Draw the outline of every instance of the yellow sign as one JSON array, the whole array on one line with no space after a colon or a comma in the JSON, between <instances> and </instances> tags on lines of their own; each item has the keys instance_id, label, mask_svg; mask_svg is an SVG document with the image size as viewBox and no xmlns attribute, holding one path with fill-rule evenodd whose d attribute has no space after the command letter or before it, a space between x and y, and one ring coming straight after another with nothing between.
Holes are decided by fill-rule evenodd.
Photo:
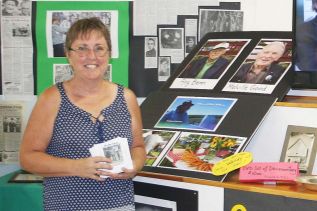
<instances>
[{"instance_id":1,"label":"yellow sign","mask_svg":"<svg viewBox=\"0 0 317 211\"><path fill-rule=\"evenodd\" d=\"M233 206L231 210L232 211L247 211L247 209L245 208L246 207L240 204L236 204L238 205Z\"/></svg>"},{"instance_id":2,"label":"yellow sign","mask_svg":"<svg viewBox=\"0 0 317 211\"><path fill-rule=\"evenodd\" d=\"M252 154L249 152L241 152L234 155L230 156L215 164L212 169L212 173L217 176L226 174L234 170L244 166L251 162L252 160Z\"/></svg>"}]
</instances>

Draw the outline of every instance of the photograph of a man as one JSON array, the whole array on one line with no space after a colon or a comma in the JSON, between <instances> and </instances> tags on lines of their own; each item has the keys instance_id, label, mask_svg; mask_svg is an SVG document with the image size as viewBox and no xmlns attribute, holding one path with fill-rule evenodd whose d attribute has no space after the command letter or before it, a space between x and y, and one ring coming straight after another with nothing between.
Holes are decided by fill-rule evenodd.
<instances>
[{"instance_id":1,"label":"photograph of a man","mask_svg":"<svg viewBox=\"0 0 317 211\"><path fill-rule=\"evenodd\" d=\"M185 53L190 53L194 48L196 44L196 37L194 36L186 36L185 39L186 44Z\"/></svg>"},{"instance_id":2,"label":"photograph of a man","mask_svg":"<svg viewBox=\"0 0 317 211\"><path fill-rule=\"evenodd\" d=\"M243 83L260 84L275 84L283 73L284 73L285 67L281 66L278 62L283 55L285 51L286 44L282 42L278 41L273 41L264 46L256 55L254 61L249 61L244 63L230 81L231 82Z\"/></svg>"},{"instance_id":3,"label":"photograph of a man","mask_svg":"<svg viewBox=\"0 0 317 211\"><path fill-rule=\"evenodd\" d=\"M229 65L230 61L224 57L222 56L226 54L227 50L229 50L230 46L228 42L222 42L212 47L207 57L203 57L196 60L192 61L182 74L178 77L183 78L208 79L218 79L227 67Z\"/></svg>"},{"instance_id":4,"label":"photograph of a man","mask_svg":"<svg viewBox=\"0 0 317 211\"><path fill-rule=\"evenodd\" d=\"M146 45L147 49L145 55L147 57L155 57L157 56L156 47L156 41L155 39L150 37L151 38L147 38L146 41Z\"/></svg>"}]
</instances>

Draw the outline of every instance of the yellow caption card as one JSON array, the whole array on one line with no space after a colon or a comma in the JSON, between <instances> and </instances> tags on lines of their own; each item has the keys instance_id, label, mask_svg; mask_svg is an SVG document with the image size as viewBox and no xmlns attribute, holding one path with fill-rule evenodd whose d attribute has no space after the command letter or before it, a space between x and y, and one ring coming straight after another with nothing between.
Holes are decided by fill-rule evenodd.
<instances>
[{"instance_id":1,"label":"yellow caption card","mask_svg":"<svg viewBox=\"0 0 317 211\"><path fill-rule=\"evenodd\" d=\"M212 169L212 173L217 176L226 174L232 171L244 166L248 164L252 161L252 154L249 152L241 152L234 155L230 156L215 164Z\"/></svg>"}]
</instances>

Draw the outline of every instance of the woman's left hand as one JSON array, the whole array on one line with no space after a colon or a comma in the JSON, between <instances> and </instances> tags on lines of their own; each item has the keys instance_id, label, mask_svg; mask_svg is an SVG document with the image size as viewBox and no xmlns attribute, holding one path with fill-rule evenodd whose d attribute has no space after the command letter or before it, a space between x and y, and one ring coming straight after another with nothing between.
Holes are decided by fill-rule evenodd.
<instances>
[{"instance_id":1,"label":"woman's left hand","mask_svg":"<svg viewBox=\"0 0 317 211\"><path fill-rule=\"evenodd\" d=\"M134 178L137 173L138 172L134 169L132 169L122 168L123 172L119 173L114 173L110 175L108 174L109 177L113 179L130 179Z\"/></svg>"}]
</instances>

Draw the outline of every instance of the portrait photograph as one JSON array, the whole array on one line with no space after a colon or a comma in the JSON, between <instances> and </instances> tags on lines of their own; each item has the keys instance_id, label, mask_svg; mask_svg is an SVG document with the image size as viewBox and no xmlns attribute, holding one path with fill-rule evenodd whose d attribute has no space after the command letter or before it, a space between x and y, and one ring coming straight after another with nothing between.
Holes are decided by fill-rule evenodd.
<instances>
[{"instance_id":1,"label":"portrait photograph","mask_svg":"<svg viewBox=\"0 0 317 211\"><path fill-rule=\"evenodd\" d=\"M173 128L190 130L209 131L215 131L221 123L235 103L238 99L228 98L218 98L196 97L192 97L178 96L170 105L163 114L155 125L155 128Z\"/></svg>"},{"instance_id":2,"label":"portrait photograph","mask_svg":"<svg viewBox=\"0 0 317 211\"><path fill-rule=\"evenodd\" d=\"M250 92L267 94L271 94L274 89L278 83L280 81L290 68L292 63L292 39L261 39L259 42L245 60L231 78L222 91L245 92Z\"/></svg>"},{"instance_id":3,"label":"portrait photograph","mask_svg":"<svg viewBox=\"0 0 317 211\"><path fill-rule=\"evenodd\" d=\"M145 37L144 40L144 67L145 69L156 68L158 67L158 38L156 37Z\"/></svg>"},{"instance_id":4,"label":"portrait photograph","mask_svg":"<svg viewBox=\"0 0 317 211\"><path fill-rule=\"evenodd\" d=\"M171 73L171 61L170 57L158 57L158 81L168 81L166 80L170 77Z\"/></svg>"},{"instance_id":5,"label":"portrait photograph","mask_svg":"<svg viewBox=\"0 0 317 211\"><path fill-rule=\"evenodd\" d=\"M298 163L299 167L300 174L305 175L311 175L316 155L316 150L317 128L308 127L302 126L288 125L280 160L282 162L287 162Z\"/></svg>"},{"instance_id":6,"label":"portrait photograph","mask_svg":"<svg viewBox=\"0 0 317 211\"><path fill-rule=\"evenodd\" d=\"M246 140L246 138L240 137L227 136L212 134L194 133L186 132L182 132L179 137L173 145L168 151L162 162L158 165L159 167L174 168L191 171L198 171L210 174L214 165L218 162L240 151L243 144Z\"/></svg>"},{"instance_id":7,"label":"portrait photograph","mask_svg":"<svg viewBox=\"0 0 317 211\"><path fill-rule=\"evenodd\" d=\"M197 37L195 36L185 36L185 54L187 54L191 52L193 50L197 43Z\"/></svg>"},{"instance_id":8,"label":"portrait photograph","mask_svg":"<svg viewBox=\"0 0 317 211\"><path fill-rule=\"evenodd\" d=\"M250 39L209 39L197 52L190 61L175 79L169 88L194 89L213 89L216 85L233 63L250 41Z\"/></svg>"},{"instance_id":9,"label":"portrait photograph","mask_svg":"<svg viewBox=\"0 0 317 211\"><path fill-rule=\"evenodd\" d=\"M106 26L109 30L111 38L112 52L111 56L114 58L118 58L118 15L117 11L95 11L97 10L89 11L80 11L76 10L72 11L47 11L46 28L47 52L49 58L56 57L65 57L64 49L64 45L66 37L66 33L73 23L80 19L92 17L98 17Z\"/></svg>"}]
</instances>

